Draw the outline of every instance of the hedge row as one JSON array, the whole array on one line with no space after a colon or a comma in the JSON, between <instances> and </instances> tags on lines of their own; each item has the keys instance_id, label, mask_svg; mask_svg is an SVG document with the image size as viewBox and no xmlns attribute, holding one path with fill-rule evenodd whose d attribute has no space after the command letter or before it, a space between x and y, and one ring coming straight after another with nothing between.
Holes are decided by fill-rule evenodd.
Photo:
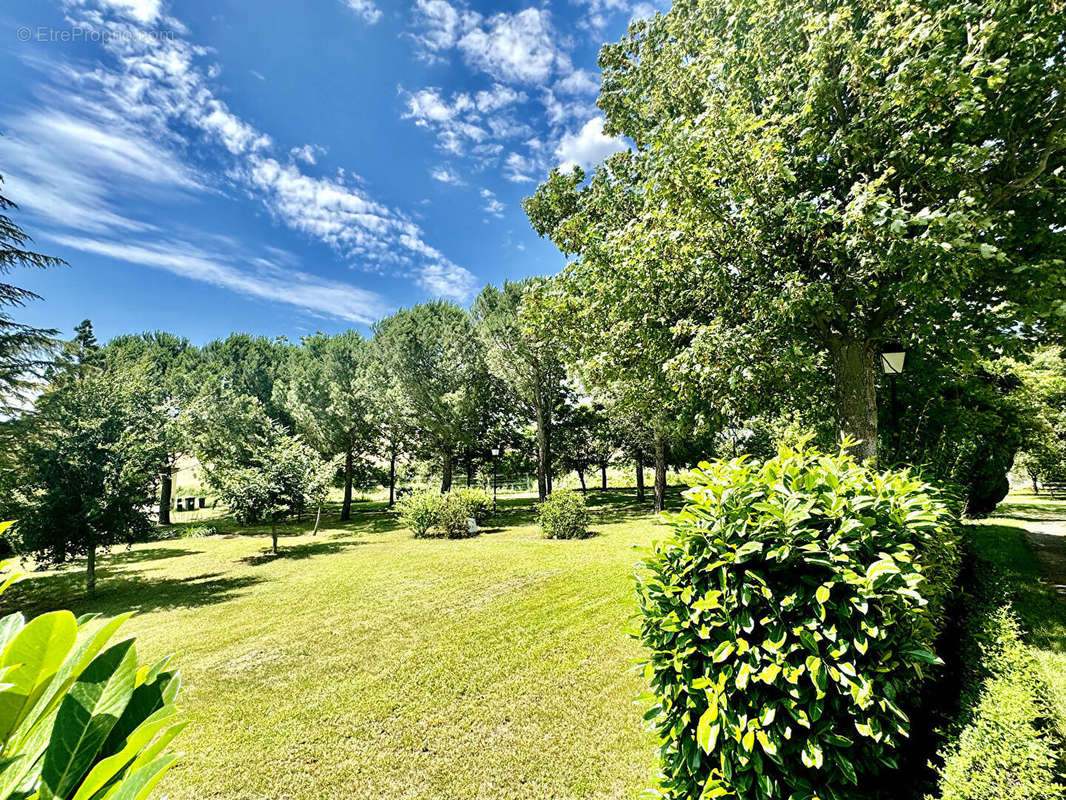
<instances>
[{"instance_id":1,"label":"hedge row","mask_svg":"<svg viewBox=\"0 0 1066 800\"><path fill-rule=\"evenodd\" d=\"M972 580L967 592L963 638L963 702L958 724L941 756L943 763L939 777L938 796L944 800L1052 800L1066 796L1055 774L1063 754L1052 724L1045 688L1032 652L1022 641L1019 621L1013 609L1007 582L996 574L996 566L974 556Z\"/></svg>"},{"instance_id":2,"label":"hedge row","mask_svg":"<svg viewBox=\"0 0 1066 800\"><path fill-rule=\"evenodd\" d=\"M645 673L651 685L649 718L661 736L661 796L688 799L734 796L750 800L851 800L859 782L896 765L897 746L908 733L908 719L900 706L937 660L932 648L943 623L945 601L956 582L960 558L956 506L909 471L873 472L855 463L846 453L829 456L810 449L784 449L763 465L742 459L701 464L690 478L686 510L670 518L673 535L653 548L637 573L642 639L649 653Z\"/></svg>"}]
</instances>

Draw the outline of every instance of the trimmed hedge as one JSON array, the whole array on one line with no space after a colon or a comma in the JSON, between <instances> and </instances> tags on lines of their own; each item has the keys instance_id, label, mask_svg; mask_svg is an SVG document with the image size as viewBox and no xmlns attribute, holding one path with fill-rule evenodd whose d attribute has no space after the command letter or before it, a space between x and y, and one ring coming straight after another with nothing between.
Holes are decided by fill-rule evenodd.
<instances>
[{"instance_id":1,"label":"trimmed hedge","mask_svg":"<svg viewBox=\"0 0 1066 800\"><path fill-rule=\"evenodd\" d=\"M1066 796L1056 777L1056 768L1063 754L1053 729L1044 687L1032 652L1022 641L1020 624L1013 610L1007 585L996 573L995 566L976 557L973 564L974 590L968 594L964 622L963 702L959 721L951 740L940 755L943 760L938 783L938 796L944 800L1058 800Z\"/></svg>"},{"instance_id":2,"label":"trimmed hedge","mask_svg":"<svg viewBox=\"0 0 1066 800\"><path fill-rule=\"evenodd\" d=\"M938 491L908 471L870 472L842 453L832 456L785 447L763 465L741 458L701 465L691 476L686 509L668 518L673 536L653 547L637 573L642 639L649 652L644 671L651 684L649 718L662 738L660 795L670 798L707 798L732 795L749 800L853 799L859 780L896 765L895 750L908 732L908 720L896 701L919 685L935 658L932 646L943 624L944 605L957 577L959 561L957 508Z\"/></svg>"}]
</instances>

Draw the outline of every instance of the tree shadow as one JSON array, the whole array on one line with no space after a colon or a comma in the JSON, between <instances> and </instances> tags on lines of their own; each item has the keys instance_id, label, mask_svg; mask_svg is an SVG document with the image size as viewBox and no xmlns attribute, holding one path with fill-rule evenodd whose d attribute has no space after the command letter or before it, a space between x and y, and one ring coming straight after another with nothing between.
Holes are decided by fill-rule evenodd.
<instances>
[{"instance_id":1,"label":"tree shadow","mask_svg":"<svg viewBox=\"0 0 1066 800\"><path fill-rule=\"evenodd\" d=\"M239 562L253 566L257 566L279 560L304 560L320 555L336 554L357 546L369 544L370 542L347 539L339 540L337 536L319 541L294 545L285 545L279 541L279 552L275 554L268 550L241 558Z\"/></svg>"},{"instance_id":2,"label":"tree shadow","mask_svg":"<svg viewBox=\"0 0 1066 800\"><path fill-rule=\"evenodd\" d=\"M157 547L151 548L133 549L106 554L99 559L100 563L104 565L134 564L200 554L204 551L167 547Z\"/></svg>"},{"instance_id":3,"label":"tree shadow","mask_svg":"<svg viewBox=\"0 0 1066 800\"><path fill-rule=\"evenodd\" d=\"M226 575L219 572L211 572L185 578L155 578L129 572L113 572L106 568L97 568L97 594L89 598L85 592L85 572L79 568L44 576L24 578L10 587L4 595L0 607L4 614L19 610L29 618L56 609L69 609L76 614L93 613L112 616L130 611L145 612L200 607L223 602L235 598L241 591L262 581L260 577Z\"/></svg>"}]
</instances>

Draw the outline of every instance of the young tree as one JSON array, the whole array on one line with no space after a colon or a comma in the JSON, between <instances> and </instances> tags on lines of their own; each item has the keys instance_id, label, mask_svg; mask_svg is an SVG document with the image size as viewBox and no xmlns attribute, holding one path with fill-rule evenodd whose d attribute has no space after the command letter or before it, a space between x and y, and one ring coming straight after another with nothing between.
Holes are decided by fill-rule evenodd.
<instances>
[{"instance_id":1,"label":"young tree","mask_svg":"<svg viewBox=\"0 0 1066 800\"><path fill-rule=\"evenodd\" d=\"M824 3L813 0L681 0L668 13L634 25L626 39L601 51L605 132L629 137L636 150L610 159L587 184L581 172L553 174L527 206L536 229L579 258L563 283L577 308L607 299L633 308L630 317L659 321L676 335L672 356L661 361L676 387L712 384L720 397L751 395L761 360L824 359L835 388L838 431L861 441L856 456L876 460L878 351L883 341L951 340L962 350L1040 332L1066 308L1066 228L1066 60L1062 51L1062 8L1026 0L980 0L971 4L903 5L888 0ZM592 314L580 318L596 337L618 319L597 325Z\"/></svg>"},{"instance_id":2,"label":"young tree","mask_svg":"<svg viewBox=\"0 0 1066 800\"><path fill-rule=\"evenodd\" d=\"M358 332L349 331L335 336L320 334L303 338L301 347L291 351L282 378L275 386L275 391L299 433L327 460L343 454L344 496L340 519L350 520L355 459L363 456L373 445L376 432L374 416L377 410L374 404L369 345Z\"/></svg>"},{"instance_id":3,"label":"young tree","mask_svg":"<svg viewBox=\"0 0 1066 800\"><path fill-rule=\"evenodd\" d=\"M54 346L56 331L36 328L14 321L7 312L0 310L0 410L11 411L13 406L18 406L26 391L32 387L34 377L49 364L48 351ZM44 269L66 264L62 259L48 256L26 249L31 239L12 219L7 212L17 209L17 205L0 193L0 274L6 275L18 267ZM0 309L23 306L26 302L40 298L32 292L7 283L0 282ZM4 180L0 175L0 190Z\"/></svg>"},{"instance_id":4,"label":"young tree","mask_svg":"<svg viewBox=\"0 0 1066 800\"><path fill-rule=\"evenodd\" d=\"M537 437L537 462L538 494L542 501L551 491L552 467L552 434L555 416L567 398L568 392L564 382L566 376L556 338L542 325L534 312L545 286L544 279L531 278L518 282L505 281L502 288L487 285L475 300L471 311L484 347L489 370L507 385L516 400L522 414L535 421Z\"/></svg>"},{"instance_id":5,"label":"young tree","mask_svg":"<svg viewBox=\"0 0 1066 800\"><path fill-rule=\"evenodd\" d=\"M467 446L478 445L476 433L483 419L493 414L503 391L498 382L491 379L485 367L480 343L468 314L457 305L444 301L434 301L403 310L375 324L374 342L376 353L396 393L413 422L423 447L441 460L442 468L442 493L451 489L455 457Z\"/></svg>"},{"instance_id":6,"label":"young tree","mask_svg":"<svg viewBox=\"0 0 1066 800\"><path fill-rule=\"evenodd\" d=\"M29 437L19 445L18 535L22 548L35 554L44 563L59 564L81 554L87 557L86 587L90 596L96 592L96 553L120 542L129 542L150 531L152 499L164 453L154 430L156 409L152 405L147 376L140 370L109 372L94 369L58 378L38 399L28 425L21 428Z\"/></svg>"},{"instance_id":7,"label":"young tree","mask_svg":"<svg viewBox=\"0 0 1066 800\"><path fill-rule=\"evenodd\" d=\"M289 435L281 425L269 417L257 398L227 393L210 403L201 401L186 416L197 426L196 448L206 480L241 524L271 523L272 553L278 553L277 521L323 504L336 467L336 461L323 459L312 447L296 437ZM316 515L315 532L319 523Z\"/></svg>"}]
</instances>

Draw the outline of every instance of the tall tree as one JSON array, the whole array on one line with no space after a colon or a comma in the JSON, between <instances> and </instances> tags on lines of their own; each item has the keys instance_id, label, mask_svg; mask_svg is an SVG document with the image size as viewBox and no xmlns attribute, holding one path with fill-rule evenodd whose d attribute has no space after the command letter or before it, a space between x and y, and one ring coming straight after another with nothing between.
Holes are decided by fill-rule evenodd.
<instances>
[{"instance_id":1,"label":"tall tree","mask_svg":"<svg viewBox=\"0 0 1066 800\"><path fill-rule=\"evenodd\" d=\"M274 389L294 423L296 431L326 459L343 456L344 495L341 513L341 521L350 519L355 461L375 445L375 410L370 363L370 350L367 341L355 330L332 336L320 333L303 338L301 347L291 351L282 379Z\"/></svg>"},{"instance_id":2,"label":"tall tree","mask_svg":"<svg viewBox=\"0 0 1066 800\"><path fill-rule=\"evenodd\" d=\"M210 342L202 347L203 392L214 393L224 390L258 398L269 417L289 427L293 424L279 398L275 396L274 386L294 346L283 337L272 339L235 332L225 339Z\"/></svg>"},{"instance_id":3,"label":"tall tree","mask_svg":"<svg viewBox=\"0 0 1066 800\"><path fill-rule=\"evenodd\" d=\"M190 440L181 414L195 398L201 388L197 378L200 364L199 351L184 338L162 331L117 336L103 348L99 361L109 371L118 372L135 368L141 368L148 377L148 387L155 410L154 433L162 444L163 461L159 465L160 481L159 524L169 526L173 488L173 477L180 458L190 450Z\"/></svg>"},{"instance_id":4,"label":"tall tree","mask_svg":"<svg viewBox=\"0 0 1066 800\"><path fill-rule=\"evenodd\" d=\"M151 499L158 477L158 466L163 457L160 442L154 434L155 411L144 371L106 372L95 368L87 372L59 377L38 399L29 420L27 439L20 444L17 535L23 549L35 553L43 563L61 564L80 554L87 557L87 590L91 596L96 590L96 553L120 542L129 542L150 530Z\"/></svg>"},{"instance_id":5,"label":"tall tree","mask_svg":"<svg viewBox=\"0 0 1066 800\"><path fill-rule=\"evenodd\" d=\"M502 288L487 285L475 300L472 310L479 335L485 347L486 361L490 370L509 387L523 414L534 421L536 426L538 495L542 501L551 491L552 469L552 434L556 413L569 394L564 382L566 376L556 338L547 331L534 311L545 288L544 279L531 278L518 282L505 281Z\"/></svg>"},{"instance_id":6,"label":"tall tree","mask_svg":"<svg viewBox=\"0 0 1066 800\"><path fill-rule=\"evenodd\" d=\"M883 0L679 0L668 13L634 25L625 39L602 50L603 84L599 99L609 134L623 134L635 144L633 153L615 157L587 184L581 174L552 175L529 207L536 228L582 258L574 271L594 271L598 291L645 310L660 290L669 296L661 318L677 336L674 358L664 362L676 386L711 383L724 395L749 395L767 354L785 363L795 355L826 367L833 380L838 431L860 441L855 453L866 462L876 459L878 352L887 339L914 345L933 339L952 340L962 349L1044 332L1053 315L1066 313L1066 229L1066 66L1061 37L1065 19L1062 5L1021 0L903 4ZM681 272L679 284L662 288Z\"/></svg>"},{"instance_id":7,"label":"tall tree","mask_svg":"<svg viewBox=\"0 0 1066 800\"><path fill-rule=\"evenodd\" d=\"M484 363L482 349L471 319L465 310L450 302L435 301L402 310L378 322L374 329L374 342L376 353L418 432L418 436L424 449L440 460L442 471L442 492L451 489L455 458L466 447L478 445L476 434L481 419L492 412L500 392L500 386L491 380Z\"/></svg>"},{"instance_id":8,"label":"tall tree","mask_svg":"<svg viewBox=\"0 0 1066 800\"><path fill-rule=\"evenodd\" d=\"M31 389L36 375L50 363L48 353L55 343L56 330L35 328L15 321L6 311L0 310L0 410L8 411L19 405L27 390ZM7 213L19 207L0 192L0 274L6 275L19 267L44 269L66 264L62 259L41 254L26 248L32 240ZM34 292L0 281L0 309L20 307L30 300L40 299ZM0 175L0 191L4 180Z\"/></svg>"}]
</instances>

